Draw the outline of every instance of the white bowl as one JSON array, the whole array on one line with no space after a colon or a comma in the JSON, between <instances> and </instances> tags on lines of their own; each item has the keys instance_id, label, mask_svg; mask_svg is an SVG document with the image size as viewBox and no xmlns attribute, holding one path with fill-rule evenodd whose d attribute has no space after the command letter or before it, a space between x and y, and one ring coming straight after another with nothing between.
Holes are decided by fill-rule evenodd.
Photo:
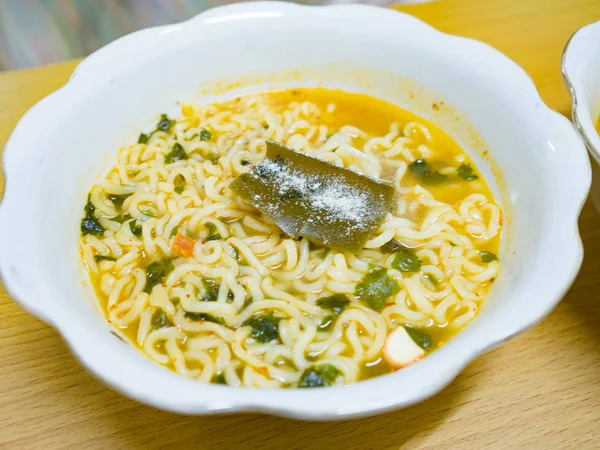
<instances>
[{"instance_id":1,"label":"white bowl","mask_svg":"<svg viewBox=\"0 0 600 450\"><path fill-rule=\"evenodd\" d=\"M194 414L233 411L259 411L306 419L329 419L365 415L411 405L443 389L473 358L538 322L556 306L576 276L582 260L582 247L576 222L590 185L590 166L583 144L569 121L544 105L526 73L502 54L482 43L441 33L413 17L390 10L364 6L306 7L286 3L268 2L240 4L213 9L185 23L137 32L106 46L83 61L68 84L33 107L18 124L5 149L6 193L0 209L0 268L8 292L28 310L57 328L84 366L109 385L135 399L163 409ZM111 165L120 146L129 142L161 112L174 112L177 101L195 97L204 102L260 88L319 84L372 93L435 121L463 145L491 184L506 214L501 273L479 316L443 348L413 366L385 376L347 386L318 389L259 390L231 388L189 380L157 365L130 345L114 337L85 281L78 251L79 226L86 193L101 173Z\"/></svg>"},{"instance_id":2,"label":"white bowl","mask_svg":"<svg viewBox=\"0 0 600 450\"><path fill-rule=\"evenodd\" d=\"M595 123L600 115L600 21L581 27L571 38L563 51L562 66L563 76L571 95L573 103L572 112L573 120L585 142L590 154L594 160L593 168L592 197L596 208L600 211L600 136L595 128Z\"/></svg>"}]
</instances>

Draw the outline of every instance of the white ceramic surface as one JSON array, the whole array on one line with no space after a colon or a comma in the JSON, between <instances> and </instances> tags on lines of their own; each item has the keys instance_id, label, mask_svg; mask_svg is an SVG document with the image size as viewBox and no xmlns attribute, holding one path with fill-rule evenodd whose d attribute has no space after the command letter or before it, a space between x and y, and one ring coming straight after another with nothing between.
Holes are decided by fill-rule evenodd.
<instances>
[{"instance_id":1,"label":"white ceramic surface","mask_svg":"<svg viewBox=\"0 0 600 450\"><path fill-rule=\"evenodd\" d=\"M562 69L564 78L571 95L573 103L572 114L573 120L586 143L590 155L594 158L593 171L592 196L596 209L600 210L600 136L595 128L595 123L600 115L600 20L581 28L572 36L564 50L562 62Z\"/></svg>"},{"instance_id":2,"label":"white ceramic surface","mask_svg":"<svg viewBox=\"0 0 600 450\"><path fill-rule=\"evenodd\" d=\"M540 321L560 300L578 272L583 254L576 222L590 185L590 166L583 144L568 120L544 106L531 80L518 66L497 51L481 43L440 33L413 17L390 10L364 6L305 7L286 3L241 3L214 9L182 24L140 31L110 44L83 61L68 84L33 107L18 124L5 149L6 192L0 208L0 270L10 295L29 311L57 328L84 366L109 385L131 397L160 408L194 414L235 411L260 411L298 418L325 419L359 416L407 406L433 395L449 383L476 356ZM78 252L79 226L87 190L113 162L120 145L130 142L143 127L153 123L159 113L175 111L176 101L195 97L208 102L216 97L200 93L199 86L226 78L247 80L236 88L236 93L279 86L321 84L372 93L432 119L463 144L490 182L494 181L491 162L483 157L486 144L503 179L494 188L506 214L501 273L478 318L440 350L415 365L389 375L347 386L321 389L255 390L204 384L173 374L112 335L85 283ZM430 98L445 102L443 109L431 108ZM469 127L478 131L474 138Z\"/></svg>"}]
</instances>

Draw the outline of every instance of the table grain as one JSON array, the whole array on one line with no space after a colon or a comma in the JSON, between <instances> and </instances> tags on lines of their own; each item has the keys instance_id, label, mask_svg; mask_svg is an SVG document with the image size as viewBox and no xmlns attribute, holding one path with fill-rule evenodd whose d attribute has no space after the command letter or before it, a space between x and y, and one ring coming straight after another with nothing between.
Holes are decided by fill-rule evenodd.
<instances>
[{"instance_id":1,"label":"table grain","mask_svg":"<svg viewBox=\"0 0 600 450\"><path fill-rule=\"evenodd\" d=\"M89 375L74 359L57 332L16 305L0 285L0 448L14 449L123 448L280 449L313 448L392 449L406 447L424 449L451 448L532 448L537 449L600 448L600 219L590 201L585 206L579 223L585 247L584 265L576 281L560 305L543 322L499 348L475 360L445 391L416 406L374 417L343 422L311 423L255 414L188 417L153 409L117 394ZM560 75L560 54L569 36L580 26L600 19L600 1L596 0L452 0L400 7L445 32L471 37L487 42L512 58L531 75L547 105L566 115L570 114L570 101ZM19 119L30 106L65 83L78 62L74 61L41 68L0 74L0 149ZM0 196L4 183L0 176Z\"/></svg>"}]
</instances>

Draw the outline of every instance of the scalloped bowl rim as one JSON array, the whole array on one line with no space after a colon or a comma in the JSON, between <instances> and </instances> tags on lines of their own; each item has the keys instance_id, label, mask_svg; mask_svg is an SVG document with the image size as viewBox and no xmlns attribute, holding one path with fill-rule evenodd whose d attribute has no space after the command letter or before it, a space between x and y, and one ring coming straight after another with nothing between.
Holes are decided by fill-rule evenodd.
<instances>
[{"instance_id":1,"label":"scalloped bowl rim","mask_svg":"<svg viewBox=\"0 0 600 450\"><path fill-rule=\"evenodd\" d=\"M394 376L382 377L347 386L313 390L268 390L234 389L212 385L202 385L202 396L188 395L187 390L196 382L186 379L176 380L165 377L170 387L169 392L155 392L140 386L120 371L120 365L134 364L129 355L115 354L108 355L104 341L83 344L81 338L86 332L85 324L71 322L68 311L48 309L35 301L43 286L33 285L19 278L14 268L11 254L5 250L0 255L0 272L10 296L32 313L57 328L76 356L93 374L117 390L137 400L163 409L190 414L243 411L263 412L304 419L335 419L368 415L411 405L432 396L451 382L463 368L479 355L539 322L559 303L577 274L582 261L583 249L578 230L578 217L587 196L591 180L589 161L583 152L572 152L571 158L576 158L574 172L565 177L571 185L562 202L567 214L563 223L553 225L552 231L564 237L562 248L557 250L565 258L557 258L559 269L547 282L553 290L542 307L525 315L520 320L467 345L453 348L452 360L446 356L430 357L402 371L408 374L420 374L420 385L410 392L394 390ZM364 5L344 5L312 7L276 2L258 2L230 5L212 9L179 24L143 30L124 37L100 49L80 63L67 84L32 107L19 122L5 147L3 165L6 177L5 195L0 207L0 248L17 251L9 236L18 227L9 220L19 209L20 202L17 173L22 171L29 163L19 158L18 149L27 138L28 130L35 128L35 121L52 111L70 106L80 87L85 85L85 79L94 77L94 69L110 62L122 47L134 47L143 44L145 37L173 32L209 22L247 20L266 14L293 14L300 11L305 15L322 14L340 20L346 17L360 16L401 25L409 24L430 40L442 43L450 43L479 51L513 73L516 85L530 101L541 104L549 126L564 130L574 148L584 145L567 119L551 110L542 102L531 78L517 65L501 53L485 44L470 39L448 35L407 14ZM444 371L433 373L432 369L438 368L442 362ZM549 231L546 240L550 240L553 234ZM361 397L369 401L358 402Z\"/></svg>"}]
</instances>

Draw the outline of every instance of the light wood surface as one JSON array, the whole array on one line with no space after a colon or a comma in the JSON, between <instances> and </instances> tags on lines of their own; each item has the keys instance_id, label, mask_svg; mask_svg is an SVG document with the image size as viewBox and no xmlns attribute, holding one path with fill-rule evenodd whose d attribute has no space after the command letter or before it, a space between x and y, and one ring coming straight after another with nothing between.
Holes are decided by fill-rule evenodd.
<instances>
[{"instance_id":1,"label":"light wood surface","mask_svg":"<svg viewBox=\"0 0 600 450\"><path fill-rule=\"evenodd\" d=\"M348 422L310 423L259 415L187 417L155 410L128 399L108 389L80 367L56 332L18 307L0 286L0 448L222 448L226 449L245 448L358 448L362 449L423 448L600 448L600 218L589 201L580 220L586 255L580 276L560 306L538 326L475 361L443 392L429 400L405 410ZM570 102L559 71L561 51L569 36L580 26L600 19L600 1L596 0L460 0L410 6L403 8L446 32L472 37L493 45L523 66L535 81L546 103L563 114L569 114ZM0 74L0 148L23 113L37 101L66 82L75 65L75 61L39 69Z\"/></svg>"}]
</instances>

